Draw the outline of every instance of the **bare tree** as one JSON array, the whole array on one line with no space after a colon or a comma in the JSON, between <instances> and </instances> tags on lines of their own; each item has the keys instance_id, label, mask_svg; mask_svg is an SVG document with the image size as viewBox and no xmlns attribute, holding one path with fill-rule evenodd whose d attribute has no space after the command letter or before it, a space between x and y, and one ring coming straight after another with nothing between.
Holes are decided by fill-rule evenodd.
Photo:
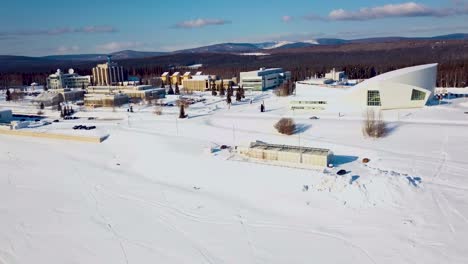
<instances>
[{"instance_id":1,"label":"bare tree","mask_svg":"<svg viewBox=\"0 0 468 264\"><path fill-rule=\"evenodd\" d=\"M363 131L364 135L370 137L375 138L379 138L385 136L387 133L387 126L382 117L382 113L380 110L377 114L374 109L369 108L366 113L363 125Z\"/></svg>"},{"instance_id":2,"label":"bare tree","mask_svg":"<svg viewBox=\"0 0 468 264\"><path fill-rule=\"evenodd\" d=\"M277 131L282 134L289 135L293 135L295 131L296 127L294 120L290 118L281 118L274 126Z\"/></svg>"}]
</instances>

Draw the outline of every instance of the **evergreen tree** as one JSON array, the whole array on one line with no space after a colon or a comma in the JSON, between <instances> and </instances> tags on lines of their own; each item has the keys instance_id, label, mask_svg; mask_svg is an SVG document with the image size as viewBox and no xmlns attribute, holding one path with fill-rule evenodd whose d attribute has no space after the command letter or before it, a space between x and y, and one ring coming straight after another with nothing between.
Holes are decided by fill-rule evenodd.
<instances>
[{"instance_id":1,"label":"evergreen tree","mask_svg":"<svg viewBox=\"0 0 468 264\"><path fill-rule=\"evenodd\" d=\"M40 105L40 109L43 110L45 107L43 103L41 101Z\"/></svg>"},{"instance_id":2,"label":"evergreen tree","mask_svg":"<svg viewBox=\"0 0 468 264\"><path fill-rule=\"evenodd\" d=\"M225 90L223 85L222 84L221 82L220 92L220 96L225 96Z\"/></svg>"},{"instance_id":3,"label":"evergreen tree","mask_svg":"<svg viewBox=\"0 0 468 264\"><path fill-rule=\"evenodd\" d=\"M174 91L172 87L172 85L173 84L169 83L169 87L168 94L170 95L174 95Z\"/></svg>"},{"instance_id":4,"label":"evergreen tree","mask_svg":"<svg viewBox=\"0 0 468 264\"><path fill-rule=\"evenodd\" d=\"M180 105L179 118L180 118L182 119L187 117L185 114L185 106L182 102Z\"/></svg>"},{"instance_id":5,"label":"evergreen tree","mask_svg":"<svg viewBox=\"0 0 468 264\"><path fill-rule=\"evenodd\" d=\"M11 101L11 93L9 88L7 88L6 93L6 101Z\"/></svg>"},{"instance_id":6,"label":"evergreen tree","mask_svg":"<svg viewBox=\"0 0 468 264\"><path fill-rule=\"evenodd\" d=\"M236 101L240 102L242 99L241 91L240 88L241 90L240 86L236 92Z\"/></svg>"}]
</instances>

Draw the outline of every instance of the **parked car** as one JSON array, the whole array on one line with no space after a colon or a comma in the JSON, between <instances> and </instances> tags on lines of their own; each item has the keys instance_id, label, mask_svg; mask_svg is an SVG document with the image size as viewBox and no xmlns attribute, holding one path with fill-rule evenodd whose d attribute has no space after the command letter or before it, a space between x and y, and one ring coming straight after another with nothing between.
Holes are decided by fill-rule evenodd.
<instances>
[{"instance_id":1,"label":"parked car","mask_svg":"<svg viewBox=\"0 0 468 264\"><path fill-rule=\"evenodd\" d=\"M338 175L342 176L343 175L347 174L347 171L343 169L342 169L338 171L337 174Z\"/></svg>"},{"instance_id":2,"label":"parked car","mask_svg":"<svg viewBox=\"0 0 468 264\"><path fill-rule=\"evenodd\" d=\"M312 120L316 120L320 119L316 116L313 116L309 118Z\"/></svg>"},{"instance_id":3,"label":"parked car","mask_svg":"<svg viewBox=\"0 0 468 264\"><path fill-rule=\"evenodd\" d=\"M58 123L60 121L57 119L55 120L53 120L53 122Z\"/></svg>"}]
</instances>

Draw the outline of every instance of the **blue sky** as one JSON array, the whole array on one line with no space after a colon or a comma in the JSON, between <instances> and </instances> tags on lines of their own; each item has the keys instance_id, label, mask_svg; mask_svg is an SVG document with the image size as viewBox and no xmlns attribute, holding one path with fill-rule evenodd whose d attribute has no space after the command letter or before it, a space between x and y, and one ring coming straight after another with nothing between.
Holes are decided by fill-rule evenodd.
<instances>
[{"instance_id":1,"label":"blue sky","mask_svg":"<svg viewBox=\"0 0 468 264\"><path fill-rule=\"evenodd\" d=\"M126 1L106 0L92 1L88 0L70 1L44 0L16 0L2 2L2 10L9 10L0 16L0 54L35 56L59 54L107 53L125 49L148 51L167 51L225 42L259 42L275 40L306 40L328 37L349 39L367 37L390 36L429 36L459 32L468 32L468 0L416 0L412 1L376 0L355 0L351 1L335 0L320 1L316 0L247 0L225 1L218 0L178 1L140 0Z\"/></svg>"}]
</instances>

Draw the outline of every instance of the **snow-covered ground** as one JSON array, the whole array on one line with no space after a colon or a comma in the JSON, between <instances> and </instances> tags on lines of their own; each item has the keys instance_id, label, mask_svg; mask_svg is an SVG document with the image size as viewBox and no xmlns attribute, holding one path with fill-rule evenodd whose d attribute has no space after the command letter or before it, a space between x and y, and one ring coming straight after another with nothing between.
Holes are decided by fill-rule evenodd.
<instances>
[{"instance_id":1,"label":"snow-covered ground","mask_svg":"<svg viewBox=\"0 0 468 264\"><path fill-rule=\"evenodd\" d=\"M59 123L62 130L74 123L96 126L111 136L100 144L28 138L0 135L0 263L328 263L468 263L467 239L468 231L468 116L468 101L464 98L453 99L422 109L387 111L384 115L391 129L387 137L377 140L363 138L361 130L361 115L338 115L334 113L294 113L287 110L288 98L279 98L266 94L251 94L243 103L235 103L229 110L223 101L206 95L207 100L188 107L189 120L176 120L177 108L165 107L163 116L154 115L152 106L134 106L135 113L127 113L125 108L107 109L79 112L77 116L102 118L95 120L79 119ZM226 151L211 154L206 150L215 144L238 145L256 141L329 148L336 154L335 168L324 171L303 170L239 161ZM274 131L273 124L282 116L292 116L302 128L301 135L283 136ZM264 100L267 113L259 113L259 105ZM344 176L335 175L340 168L350 172ZM365 156L371 160L367 165L360 162ZM314 114L319 120L309 119Z\"/></svg>"}]
</instances>

